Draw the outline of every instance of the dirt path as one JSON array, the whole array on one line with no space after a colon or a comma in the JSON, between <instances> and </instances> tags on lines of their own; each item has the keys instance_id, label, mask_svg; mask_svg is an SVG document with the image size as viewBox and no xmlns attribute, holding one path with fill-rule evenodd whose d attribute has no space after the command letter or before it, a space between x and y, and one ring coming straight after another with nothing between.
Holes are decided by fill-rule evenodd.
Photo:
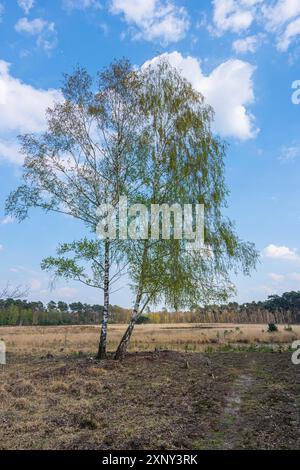
<instances>
[{"instance_id":1,"label":"dirt path","mask_svg":"<svg viewBox=\"0 0 300 470\"><path fill-rule=\"evenodd\" d=\"M250 388L253 383L253 376L249 374L241 374L237 380L234 384L231 394L227 397L226 401L226 405L222 419L223 421L224 432L225 436L222 445L222 449L226 450L235 449L239 436L239 432L242 425L243 420L241 414L241 408L242 404L248 393Z\"/></svg>"},{"instance_id":2,"label":"dirt path","mask_svg":"<svg viewBox=\"0 0 300 470\"><path fill-rule=\"evenodd\" d=\"M232 449L239 448L242 431L244 424L244 418L242 409L245 401L251 392L251 389L255 381L253 374L256 366L254 358L250 362L246 355L239 366L239 370L235 371L236 376L232 383L231 387L226 391L224 390L225 397L223 411L220 415L217 426L209 434L205 440L205 448L228 450Z\"/></svg>"},{"instance_id":3,"label":"dirt path","mask_svg":"<svg viewBox=\"0 0 300 470\"><path fill-rule=\"evenodd\" d=\"M300 416L299 409L300 401L299 396L300 384L299 369L292 365L290 359L288 355L244 355L234 367L234 377L229 388L224 390L223 410L219 415L217 422L212 426L207 436L203 439L201 448L230 450L231 449L279 449L300 448Z\"/></svg>"}]
</instances>

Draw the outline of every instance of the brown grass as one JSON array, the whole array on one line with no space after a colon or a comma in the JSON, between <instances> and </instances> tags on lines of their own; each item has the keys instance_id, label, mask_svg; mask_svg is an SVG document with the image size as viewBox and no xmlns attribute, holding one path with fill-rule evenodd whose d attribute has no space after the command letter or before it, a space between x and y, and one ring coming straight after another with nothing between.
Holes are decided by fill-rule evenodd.
<instances>
[{"instance_id":1,"label":"brown grass","mask_svg":"<svg viewBox=\"0 0 300 470\"><path fill-rule=\"evenodd\" d=\"M8 353L7 365L0 366L0 449L178 449L231 448L300 448L299 419L299 369L292 364L290 351L278 354L262 351L230 351L223 355L221 348L226 345L277 344L290 346L293 340L300 337L300 325L287 332L281 325L277 333L267 333L267 325L184 324L174 325L140 325L135 328L130 351L152 351L129 355L121 362L112 360L98 361L94 360L100 328L92 326L56 327L0 327L0 339L5 339ZM240 392L241 405L235 422L228 420L228 398ZM109 330L109 351L115 350L126 325L110 325ZM205 354L200 353L209 346L218 351ZM249 382L252 386L247 389L242 387ZM170 348L175 351L158 351Z\"/></svg>"},{"instance_id":2,"label":"brown grass","mask_svg":"<svg viewBox=\"0 0 300 470\"><path fill-rule=\"evenodd\" d=\"M98 362L88 357L41 357L16 355L10 357L7 365L0 370L0 449L155 449L160 450L171 449L242 448L293 449L300 448L299 419L299 369L292 364L289 352L279 354L269 353L215 353L204 355L200 353L170 352L129 354L123 362L110 360ZM229 420L228 405L232 396L237 396L242 402L235 412L235 421Z\"/></svg>"},{"instance_id":3,"label":"brown grass","mask_svg":"<svg viewBox=\"0 0 300 470\"><path fill-rule=\"evenodd\" d=\"M247 325L221 324L178 324L152 325L139 325L135 328L130 347L131 352L150 351L157 349L164 349L180 351L203 351L208 345L223 346L227 344L290 344L296 339L300 338L300 325L293 326L291 331L286 331L283 325L279 325L279 331L275 333L267 333L267 325L251 324ZM50 353L54 355L67 355L94 354L97 349L100 326L59 326L57 327L0 327L0 336L6 343L8 353L21 354L31 354L37 356L42 356ZM108 351L114 351L125 329L125 325L110 325L109 332Z\"/></svg>"}]
</instances>

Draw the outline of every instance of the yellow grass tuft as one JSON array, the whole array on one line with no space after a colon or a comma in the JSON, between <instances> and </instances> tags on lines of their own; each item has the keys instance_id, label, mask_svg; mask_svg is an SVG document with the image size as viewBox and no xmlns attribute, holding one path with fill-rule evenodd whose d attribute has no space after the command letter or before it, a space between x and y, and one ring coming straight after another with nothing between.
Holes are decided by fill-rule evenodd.
<instances>
[{"instance_id":1,"label":"yellow grass tuft","mask_svg":"<svg viewBox=\"0 0 300 470\"><path fill-rule=\"evenodd\" d=\"M87 374L94 377L99 377L107 374L107 370L102 368L94 367L89 367L86 371Z\"/></svg>"}]
</instances>

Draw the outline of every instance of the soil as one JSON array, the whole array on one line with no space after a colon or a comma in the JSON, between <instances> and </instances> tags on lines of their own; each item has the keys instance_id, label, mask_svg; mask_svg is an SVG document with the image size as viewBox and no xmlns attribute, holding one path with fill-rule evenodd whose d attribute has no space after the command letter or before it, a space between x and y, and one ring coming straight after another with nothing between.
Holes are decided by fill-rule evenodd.
<instances>
[{"instance_id":1,"label":"soil","mask_svg":"<svg viewBox=\"0 0 300 470\"><path fill-rule=\"evenodd\" d=\"M300 449L300 367L292 364L291 353L245 352L208 353L157 352L130 354L121 363L112 360L98 361L84 355L76 357L57 357L9 356L7 365L0 368L0 449L150 449L154 450L175 449Z\"/></svg>"}]
</instances>

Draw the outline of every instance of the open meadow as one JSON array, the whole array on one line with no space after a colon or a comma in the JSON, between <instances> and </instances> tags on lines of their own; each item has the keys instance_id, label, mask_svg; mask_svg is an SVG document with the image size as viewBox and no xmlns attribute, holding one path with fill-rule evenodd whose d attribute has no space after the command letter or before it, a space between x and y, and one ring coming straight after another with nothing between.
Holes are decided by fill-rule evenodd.
<instances>
[{"instance_id":1,"label":"open meadow","mask_svg":"<svg viewBox=\"0 0 300 470\"><path fill-rule=\"evenodd\" d=\"M291 342L300 337L300 326L294 326L288 330L281 325L277 333L267 333L267 325L178 324L174 325L140 325L136 327L129 353L123 361L108 360L98 361L94 359L100 328L92 326L50 327L0 327L0 338L7 343L7 364L0 367L0 449L255 449L277 449L300 448L300 367L291 362ZM114 349L126 325L109 325L109 352Z\"/></svg>"},{"instance_id":2,"label":"open meadow","mask_svg":"<svg viewBox=\"0 0 300 470\"><path fill-rule=\"evenodd\" d=\"M275 349L279 346L283 348L291 346L292 342L300 337L300 325L289 326L279 325L278 332L268 332L268 326L264 324L215 324L211 323L203 324L179 323L181 324L158 324L136 325L128 351L137 352L153 351L157 349L181 351L203 352L208 349L223 348L229 345L236 347L263 345L273 345ZM8 354L26 354L39 356L48 354L57 355L74 355L87 354L94 355L97 349L99 338L100 327L92 325L80 326L70 326L0 327L0 339L5 340ZM109 325L108 344L108 352L114 352L125 330L125 325Z\"/></svg>"}]
</instances>

